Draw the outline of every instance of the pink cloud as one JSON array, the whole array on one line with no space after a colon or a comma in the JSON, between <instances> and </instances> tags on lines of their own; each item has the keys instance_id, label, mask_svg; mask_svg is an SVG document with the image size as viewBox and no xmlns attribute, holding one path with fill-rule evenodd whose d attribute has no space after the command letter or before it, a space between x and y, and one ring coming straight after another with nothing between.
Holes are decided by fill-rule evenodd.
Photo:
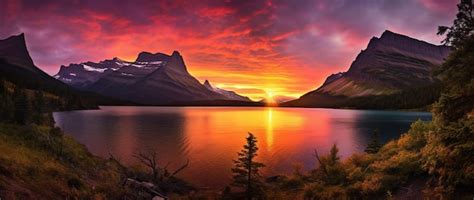
<instances>
[{"instance_id":1,"label":"pink cloud","mask_svg":"<svg viewBox=\"0 0 474 200\"><path fill-rule=\"evenodd\" d=\"M169 53L176 49L182 53L191 72L201 80L208 78L214 84L220 84L237 88L242 91L257 91L274 90L278 96L295 96L316 88L329 74L346 70L357 54L364 48L371 37L380 35L385 29L389 29L435 43L441 41L435 34L436 26L450 23L456 10L455 1L415 0L392 1L388 0L375 1L361 0L356 1L268 0L243 1L231 0L224 1L198 0L157 1L145 0L116 2L111 0L97 1L89 0L72 2L56 0L35 1L31 0L5 0L0 2L0 37L25 32L29 49L36 64L49 73L56 73L60 65L88 61L99 61L117 56L132 61L140 51ZM262 91L258 94L247 93L255 97L265 95Z\"/></svg>"}]
</instances>

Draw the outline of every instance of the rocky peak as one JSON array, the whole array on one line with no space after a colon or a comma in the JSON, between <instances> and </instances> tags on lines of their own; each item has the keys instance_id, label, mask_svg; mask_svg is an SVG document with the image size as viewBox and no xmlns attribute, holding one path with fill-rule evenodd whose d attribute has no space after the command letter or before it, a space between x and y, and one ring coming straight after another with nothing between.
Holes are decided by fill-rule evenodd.
<instances>
[{"instance_id":1,"label":"rocky peak","mask_svg":"<svg viewBox=\"0 0 474 200\"><path fill-rule=\"evenodd\" d=\"M446 46L440 45L434 45L424 41L413 38L387 30L382 33L381 38L373 37L369 43L367 49L369 51L387 51L396 52L402 54L409 54L412 56L422 59L426 59L435 63L441 63L444 58L448 55L452 48Z\"/></svg>"},{"instance_id":2,"label":"rocky peak","mask_svg":"<svg viewBox=\"0 0 474 200\"><path fill-rule=\"evenodd\" d=\"M213 88L209 81L207 80L205 80L205 82L203 84L207 89L212 90L213 90Z\"/></svg>"},{"instance_id":3,"label":"rocky peak","mask_svg":"<svg viewBox=\"0 0 474 200\"><path fill-rule=\"evenodd\" d=\"M174 51L170 57L165 67L168 69L172 70L176 72L183 73L188 73L183 58L178 51Z\"/></svg>"},{"instance_id":4,"label":"rocky peak","mask_svg":"<svg viewBox=\"0 0 474 200\"><path fill-rule=\"evenodd\" d=\"M25 39L24 33L14 36L12 36L6 39L2 40L0 40L0 58L5 59L9 62L15 64L26 67L35 67L27 49Z\"/></svg>"},{"instance_id":5,"label":"rocky peak","mask_svg":"<svg viewBox=\"0 0 474 200\"><path fill-rule=\"evenodd\" d=\"M171 56L173 57L177 56L175 57L181 57L180 53L179 52L175 50L175 52L174 50Z\"/></svg>"},{"instance_id":6,"label":"rocky peak","mask_svg":"<svg viewBox=\"0 0 474 200\"><path fill-rule=\"evenodd\" d=\"M171 57L167 55L162 53L158 53L154 54L149 52L140 52L136 60L136 62L145 62L162 61L168 61L170 58Z\"/></svg>"},{"instance_id":7,"label":"rocky peak","mask_svg":"<svg viewBox=\"0 0 474 200\"><path fill-rule=\"evenodd\" d=\"M326 78L325 83L324 81L323 85L326 85L342 77L343 77L346 72L341 72L333 74L332 74Z\"/></svg>"}]
</instances>

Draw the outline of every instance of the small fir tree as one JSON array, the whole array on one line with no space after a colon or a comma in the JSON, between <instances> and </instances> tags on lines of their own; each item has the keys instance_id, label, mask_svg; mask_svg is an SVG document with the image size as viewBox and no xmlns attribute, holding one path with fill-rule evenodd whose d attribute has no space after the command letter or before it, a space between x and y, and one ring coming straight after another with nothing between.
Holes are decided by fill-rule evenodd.
<instances>
[{"instance_id":1,"label":"small fir tree","mask_svg":"<svg viewBox=\"0 0 474 200\"><path fill-rule=\"evenodd\" d=\"M365 150L365 152L369 154L373 154L377 153L380 149L382 145L380 143L378 139L379 138L379 134L378 130L374 130L374 131L371 135L371 139L367 146Z\"/></svg>"},{"instance_id":2,"label":"small fir tree","mask_svg":"<svg viewBox=\"0 0 474 200\"><path fill-rule=\"evenodd\" d=\"M263 193L263 184L261 181L261 176L259 173L259 169L265 166L264 164L255 161L255 157L258 155L257 152L258 150L256 137L250 132L247 138L246 137L247 143L242 147L244 147L238 154L238 159L234 161L235 165L232 169L233 175L233 181L232 185L241 188L245 189L245 195L247 199L261 198Z\"/></svg>"}]
</instances>

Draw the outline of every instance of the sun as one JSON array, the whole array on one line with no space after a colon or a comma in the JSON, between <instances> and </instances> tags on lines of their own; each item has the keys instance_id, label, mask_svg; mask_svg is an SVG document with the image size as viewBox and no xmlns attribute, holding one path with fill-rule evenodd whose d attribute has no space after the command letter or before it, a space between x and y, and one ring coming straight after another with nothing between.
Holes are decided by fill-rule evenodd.
<instances>
[{"instance_id":1,"label":"sun","mask_svg":"<svg viewBox=\"0 0 474 200\"><path fill-rule=\"evenodd\" d=\"M276 105L276 102L274 98L274 94L273 91L268 91L267 89L266 94L266 103L269 107L270 106Z\"/></svg>"}]
</instances>

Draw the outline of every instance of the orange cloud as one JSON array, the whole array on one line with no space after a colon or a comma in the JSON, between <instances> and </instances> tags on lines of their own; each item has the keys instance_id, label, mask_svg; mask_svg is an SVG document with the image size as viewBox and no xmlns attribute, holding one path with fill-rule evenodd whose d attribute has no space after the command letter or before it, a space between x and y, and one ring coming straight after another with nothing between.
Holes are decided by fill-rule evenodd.
<instances>
[{"instance_id":1,"label":"orange cloud","mask_svg":"<svg viewBox=\"0 0 474 200\"><path fill-rule=\"evenodd\" d=\"M234 90L255 100L267 97L270 91L275 98L295 98L319 86L329 74L346 70L355 57L366 45L369 39L387 29L410 34L432 42L439 41L435 34L436 25L449 23L455 6L449 8L449 15L439 11L447 3L433 0L405 0L401 3L394 1L385 1L378 3L367 1L347 1L335 4L331 1L291 0L274 1L266 0L245 1L229 0L224 1L196 0L157 1L145 0L115 2L110 0L99 1L8 0L0 2L0 37L25 32L30 52L36 63L50 74L56 73L60 65L88 61L97 61L117 57L127 60L134 60L140 51L171 53L174 49L180 51L184 58L190 72L201 81L208 79L214 84L225 89Z\"/></svg>"}]
</instances>

